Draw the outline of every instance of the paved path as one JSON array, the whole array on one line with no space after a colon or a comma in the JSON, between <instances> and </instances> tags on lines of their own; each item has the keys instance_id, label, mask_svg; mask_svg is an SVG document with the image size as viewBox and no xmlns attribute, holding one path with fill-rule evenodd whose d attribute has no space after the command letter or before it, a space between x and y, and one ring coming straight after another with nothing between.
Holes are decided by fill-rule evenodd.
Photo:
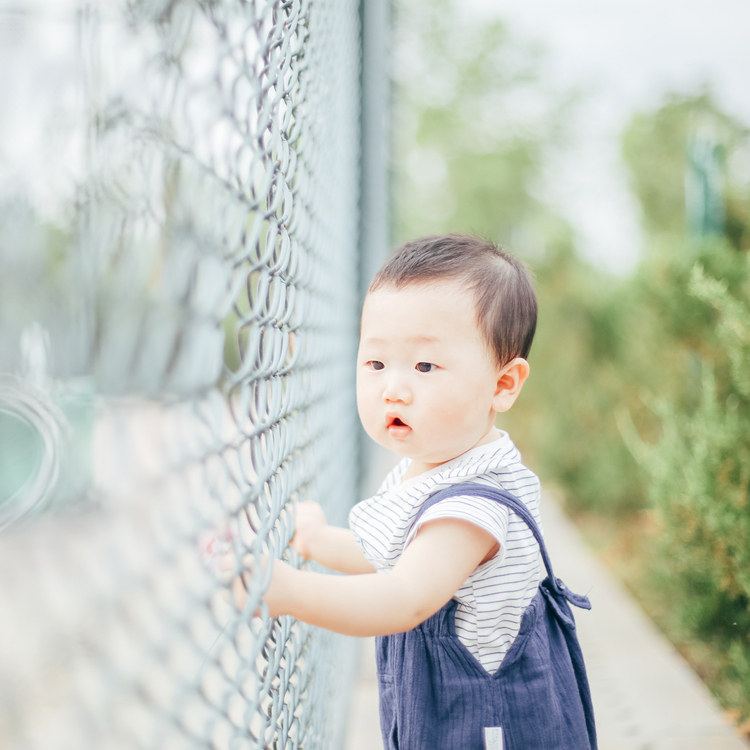
<instances>
[{"instance_id":1,"label":"paved path","mask_svg":"<svg viewBox=\"0 0 750 750\"><path fill-rule=\"evenodd\" d=\"M640 609L629 594L585 547L578 532L551 500L546 499L543 511L545 534L557 575L574 591L589 594L593 605L592 611L575 610L580 638L586 659L595 707L600 750L750 750L750 744L736 736L734 729L724 722L721 711L698 677ZM383 750L379 734L373 643L366 639L363 643L361 673L353 696L346 750Z\"/></svg>"}]
</instances>

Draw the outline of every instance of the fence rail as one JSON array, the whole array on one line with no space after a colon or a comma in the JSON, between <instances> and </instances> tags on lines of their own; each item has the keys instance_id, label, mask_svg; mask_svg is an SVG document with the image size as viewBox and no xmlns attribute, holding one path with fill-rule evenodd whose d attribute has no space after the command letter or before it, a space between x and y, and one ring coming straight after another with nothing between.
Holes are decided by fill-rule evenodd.
<instances>
[{"instance_id":1,"label":"fence rail","mask_svg":"<svg viewBox=\"0 0 750 750\"><path fill-rule=\"evenodd\" d=\"M287 619L251 618L266 583L258 565L244 610L228 600L215 563L224 551L302 562L288 549L297 499L321 501L333 523L343 523L355 497L359 468L353 374L359 282L360 104L360 3L352 0L169 1L25 3L0 8L0 57L8 74L0 84L6 106L0 125L0 443L0 563L0 748L29 748L334 748L339 745L352 658L352 643Z\"/></svg>"}]
</instances>

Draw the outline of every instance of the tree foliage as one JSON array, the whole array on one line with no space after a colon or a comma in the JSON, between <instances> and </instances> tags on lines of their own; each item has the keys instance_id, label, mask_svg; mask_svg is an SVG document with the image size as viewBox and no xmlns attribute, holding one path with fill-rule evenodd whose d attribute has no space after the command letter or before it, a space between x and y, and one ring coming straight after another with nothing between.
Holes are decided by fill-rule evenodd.
<instances>
[{"instance_id":1,"label":"tree foliage","mask_svg":"<svg viewBox=\"0 0 750 750\"><path fill-rule=\"evenodd\" d=\"M715 140L727 172L722 197L726 214L726 236L736 249L746 248L750 239L747 235L747 218L750 211L750 196L747 190L747 128L718 109L708 91L695 96L673 94L668 96L663 106L652 112L645 112L634 115L623 136L623 155L630 168L633 187L640 201L645 228L652 235L682 236L687 225L685 192L686 170L686 156L695 138L710 138Z\"/></svg>"},{"instance_id":2,"label":"tree foliage","mask_svg":"<svg viewBox=\"0 0 750 750\"><path fill-rule=\"evenodd\" d=\"M397 239L449 231L477 232L504 244L522 237L539 244L541 236L559 231L558 222L535 193L546 150L564 138L562 114L573 98L549 97L539 77L540 49L514 39L499 19L479 22L451 0L405 0L398 5L395 39L394 74L397 83L395 100L394 191Z\"/></svg>"},{"instance_id":3,"label":"tree foliage","mask_svg":"<svg viewBox=\"0 0 750 750\"><path fill-rule=\"evenodd\" d=\"M624 138L625 149L652 242L637 274L628 284L639 299L639 313L652 319L646 333L648 361L658 363L659 382L652 382L643 398L658 421L658 434L647 436L637 417L623 406L619 410L621 430L642 471L639 478L660 525L651 572L642 579L669 604L660 609L660 623L691 654L698 654L697 643L710 655L697 658L724 703L750 716L750 423L750 204L747 178L733 167L747 148L747 129L719 111L706 93L695 97L670 97L662 108L648 115L636 115ZM721 198L727 210L723 236L694 237L686 233L684 186L686 154L696 128L708 127L721 150L724 172Z\"/></svg>"}]
</instances>

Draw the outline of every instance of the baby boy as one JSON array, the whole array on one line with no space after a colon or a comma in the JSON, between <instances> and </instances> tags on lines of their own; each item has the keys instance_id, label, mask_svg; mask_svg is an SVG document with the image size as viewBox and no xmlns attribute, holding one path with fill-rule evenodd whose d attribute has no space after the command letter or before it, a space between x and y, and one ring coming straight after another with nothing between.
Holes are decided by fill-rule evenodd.
<instances>
[{"instance_id":1,"label":"baby boy","mask_svg":"<svg viewBox=\"0 0 750 750\"><path fill-rule=\"evenodd\" d=\"M293 547L303 556L348 576L335 576L299 570L275 560L270 585L263 598L272 616L287 614L332 631L357 636L385 635L413 629L453 600L457 602L456 635L488 672L498 666L518 631L522 612L534 596L539 578L538 549L527 527L504 507L482 497L451 498L434 506L417 519L421 506L432 493L451 484L469 481L501 487L522 500L538 522L539 484L536 476L520 463L520 456L508 435L495 426L497 415L511 408L529 374L528 355L536 326L537 304L530 276L523 263L485 240L460 234L416 239L398 249L372 281L364 303L357 368L357 398L360 417L369 437L404 457L375 496L355 506L350 517L350 529L331 527L317 503L299 505ZM233 585L238 605L244 602L244 586L237 579Z\"/></svg>"}]
</instances>

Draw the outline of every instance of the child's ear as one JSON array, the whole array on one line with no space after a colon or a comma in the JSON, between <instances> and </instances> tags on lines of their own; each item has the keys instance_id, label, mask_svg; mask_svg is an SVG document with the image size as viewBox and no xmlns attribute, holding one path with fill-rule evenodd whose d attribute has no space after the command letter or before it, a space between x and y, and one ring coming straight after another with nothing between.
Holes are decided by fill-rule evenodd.
<instances>
[{"instance_id":1,"label":"child's ear","mask_svg":"<svg viewBox=\"0 0 750 750\"><path fill-rule=\"evenodd\" d=\"M530 369L527 360L520 358L515 358L498 372L498 377L496 391L493 398L493 409L497 412L504 412L510 409L520 393L524 383L528 377Z\"/></svg>"}]
</instances>

